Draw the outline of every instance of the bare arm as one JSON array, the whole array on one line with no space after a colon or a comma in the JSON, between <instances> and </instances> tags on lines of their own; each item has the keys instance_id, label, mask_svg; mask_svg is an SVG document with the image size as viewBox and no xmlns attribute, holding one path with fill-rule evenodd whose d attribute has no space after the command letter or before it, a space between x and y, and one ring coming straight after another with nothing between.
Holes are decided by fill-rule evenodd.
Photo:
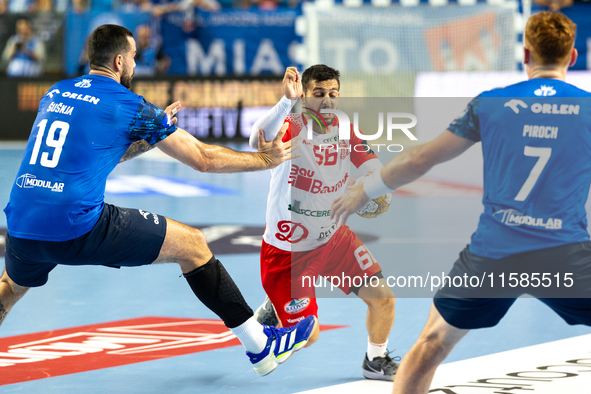
<instances>
[{"instance_id":1,"label":"bare arm","mask_svg":"<svg viewBox=\"0 0 591 394\"><path fill-rule=\"evenodd\" d=\"M460 137L447 130L433 140L421 145L405 150L394 157L381 169L380 173L373 176L380 177L375 179L368 178L364 182L350 188L345 194L334 201L331 210L331 218L336 218L337 222L341 217L344 224L348 217L359 210L369 201L370 197L375 198L379 196L367 196L366 191L370 185L363 185L369 181L373 184L377 184L381 181L385 186L382 190L386 193L394 190L421 177L434 166L456 157L473 145L473 141Z\"/></svg>"},{"instance_id":2,"label":"bare arm","mask_svg":"<svg viewBox=\"0 0 591 394\"><path fill-rule=\"evenodd\" d=\"M405 150L393 158L382 168L381 173L383 181L390 189L394 190L417 179L423 175L436 165L452 159L458 156L474 144L474 142L465 138L460 137L447 130L434 139L424 144Z\"/></svg>"},{"instance_id":3,"label":"bare arm","mask_svg":"<svg viewBox=\"0 0 591 394\"><path fill-rule=\"evenodd\" d=\"M282 138L288 128L286 123L281 129L276 138L270 142L265 141L263 132L259 130L258 152L241 152L220 146L205 144L195 138L184 130L179 129L165 139L156 144L158 148L168 155L201 172L222 173L228 173L256 171L274 168L285 161L300 155L290 154L292 150L297 148L297 144L292 146L292 141L282 142Z\"/></svg>"}]
</instances>

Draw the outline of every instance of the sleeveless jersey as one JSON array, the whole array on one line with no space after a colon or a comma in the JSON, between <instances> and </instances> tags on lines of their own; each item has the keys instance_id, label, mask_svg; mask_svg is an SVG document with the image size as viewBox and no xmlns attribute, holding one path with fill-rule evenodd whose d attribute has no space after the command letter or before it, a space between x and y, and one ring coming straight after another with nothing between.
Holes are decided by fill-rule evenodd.
<instances>
[{"instance_id":1,"label":"sleeveless jersey","mask_svg":"<svg viewBox=\"0 0 591 394\"><path fill-rule=\"evenodd\" d=\"M373 159L378 160L374 152L369 149L365 143L351 131L351 139L347 141L338 139L338 123L336 119L326 134L313 133L313 139L307 140L306 118L300 114L291 114L285 120L290 124L283 140L300 136L300 146L297 151L302 156L283 163L271 171L272 176L267 204L266 227L263 237L266 243L286 251L304 251L316 249L328 242L339 226L336 222L330 219L330 210L332 202L346 191L350 175L350 166L351 162L357 167Z\"/></svg>"},{"instance_id":2,"label":"sleeveless jersey","mask_svg":"<svg viewBox=\"0 0 591 394\"><path fill-rule=\"evenodd\" d=\"M10 235L14 237L47 241L64 241L76 238L90 231L102 212L107 177L133 142L142 139L153 145L175 131L176 127L164 111L135 94L111 78L94 75L85 76L59 82L50 88L47 94L41 99L37 116L25 150L23 159L5 211Z\"/></svg>"},{"instance_id":3,"label":"sleeveless jersey","mask_svg":"<svg viewBox=\"0 0 591 394\"><path fill-rule=\"evenodd\" d=\"M484 161L484 212L481 216L477 230L472 236L470 247L471 252L477 255L496 259L514 254L589 240L585 207L591 180L591 103L591 94L559 80L545 79L534 79L483 93L471 101L464 115L452 122L449 130L457 135L475 141L481 141Z\"/></svg>"}]
</instances>

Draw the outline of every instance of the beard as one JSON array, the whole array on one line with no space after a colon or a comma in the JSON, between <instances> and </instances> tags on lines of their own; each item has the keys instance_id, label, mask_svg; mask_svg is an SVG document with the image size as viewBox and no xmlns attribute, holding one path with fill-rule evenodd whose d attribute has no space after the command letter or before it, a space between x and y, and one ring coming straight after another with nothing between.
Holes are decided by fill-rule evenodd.
<instances>
[{"instance_id":1,"label":"beard","mask_svg":"<svg viewBox=\"0 0 591 394\"><path fill-rule=\"evenodd\" d=\"M120 83L125 87L129 89L131 89L131 83L134 76L134 70L130 73L128 68L125 65L120 79Z\"/></svg>"}]
</instances>

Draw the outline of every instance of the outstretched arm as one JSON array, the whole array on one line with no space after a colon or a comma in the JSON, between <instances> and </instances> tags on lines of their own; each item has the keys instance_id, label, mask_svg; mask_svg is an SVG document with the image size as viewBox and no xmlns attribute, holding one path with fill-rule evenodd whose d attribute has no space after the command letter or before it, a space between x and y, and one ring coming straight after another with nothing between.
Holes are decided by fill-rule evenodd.
<instances>
[{"instance_id":1,"label":"outstretched arm","mask_svg":"<svg viewBox=\"0 0 591 394\"><path fill-rule=\"evenodd\" d=\"M184 130L179 129L165 139L156 144L158 148L168 155L201 172L222 173L230 173L256 171L274 168L285 161L298 157L300 154L291 154L292 150L297 149L296 140L281 142L289 124L285 123L281 128L275 139L269 142L266 141L262 130L259 131L258 152L241 152L220 146L205 144L195 138Z\"/></svg>"},{"instance_id":2,"label":"outstretched arm","mask_svg":"<svg viewBox=\"0 0 591 394\"><path fill-rule=\"evenodd\" d=\"M459 136L447 130L431 141L403 151L390 160L379 172L372 175L363 182L350 188L348 192L334 201L331 210L331 218L342 219L344 224L348 217L360 209L372 198L377 198L419 178L427 172L434 166L456 157L473 145L474 141Z\"/></svg>"},{"instance_id":3,"label":"outstretched arm","mask_svg":"<svg viewBox=\"0 0 591 394\"><path fill-rule=\"evenodd\" d=\"M265 131L265 140L273 140L290 112L297 98L301 97L302 91L301 76L295 67L287 67L283 80L284 94L281 100L262 117L257 120L253 126L249 142L251 148L256 149L258 144L258 131L261 129Z\"/></svg>"}]
</instances>

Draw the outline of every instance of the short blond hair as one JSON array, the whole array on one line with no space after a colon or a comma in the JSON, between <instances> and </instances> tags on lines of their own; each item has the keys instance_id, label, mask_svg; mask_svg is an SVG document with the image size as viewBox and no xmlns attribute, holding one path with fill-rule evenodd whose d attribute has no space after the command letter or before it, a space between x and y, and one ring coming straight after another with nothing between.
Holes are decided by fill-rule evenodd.
<instances>
[{"instance_id":1,"label":"short blond hair","mask_svg":"<svg viewBox=\"0 0 591 394\"><path fill-rule=\"evenodd\" d=\"M569 61L571 52L574 46L575 35L576 31L576 24L563 14L545 11L536 14L530 17L527 23L525 31L525 40L526 46L532 53L534 62L541 65L554 65L565 64Z\"/></svg>"}]
</instances>

